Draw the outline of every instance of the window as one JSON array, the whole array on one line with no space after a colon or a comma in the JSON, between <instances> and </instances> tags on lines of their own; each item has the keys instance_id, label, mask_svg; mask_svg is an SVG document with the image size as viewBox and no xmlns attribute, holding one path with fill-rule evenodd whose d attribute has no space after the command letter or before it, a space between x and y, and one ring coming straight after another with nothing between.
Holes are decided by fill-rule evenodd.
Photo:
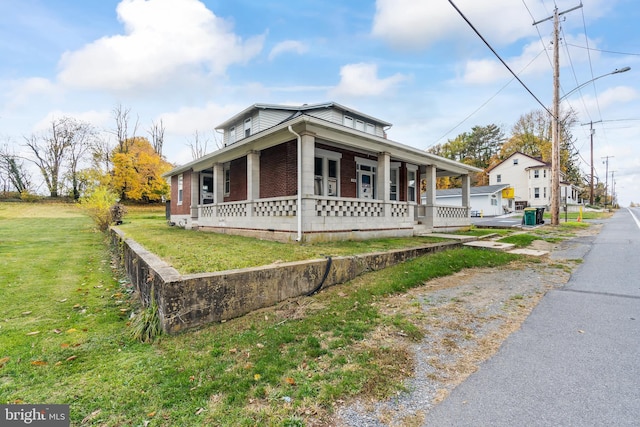
<instances>
[{"instance_id":1,"label":"window","mask_svg":"<svg viewBox=\"0 0 640 427\"><path fill-rule=\"evenodd\" d=\"M545 168L543 171L543 177L546 178L547 176L547 171Z\"/></svg>"},{"instance_id":2,"label":"window","mask_svg":"<svg viewBox=\"0 0 640 427\"><path fill-rule=\"evenodd\" d=\"M408 182L408 184L407 201L411 202L415 202L416 200L416 171L414 170L408 170L407 178Z\"/></svg>"},{"instance_id":3,"label":"window","mask_svg":"<svg viewBox=\"0 0 640 427\"><path fill-rule=\"evenodd\" d=\"M518 165L519 161L520 160L516 158L514 159L513 160L513 165Z\"/></svg>"},{"instance_id":4,"label":"window","mask_svg":"<svg viewBox=\"0 0 640 427\"><path fill-rule=\"evenodd\" d=\"M249 118L244 121L244 136L245 138L250 136L251 134L252 119L250 118Z\"/></svg>"},{"instance_id":5,"label":"window","mask_svg":"<svg viewBox=\"0 0 640 427\"><path fill-rule=\"evenodd\" d=\"M543 190L543 196L546 200L547 196L547 187L544 187Z\"/></svg>"},{"instance_id":6,"label":"window","mask_svg":"<svg viewBox=\"0 0 640 427\"><path fill-rule=\"evenodd\" d=\"M230 164L226 163L223 168L224 174L224 195L229 197L230 193Z\"/></svg>"},{"instance_id":7,"label":"window","mask_svg":"<svg viewBox=\"0 0 640 427\"><path fill-rule=\"evenodd\" d=\"M497 199L493 198L491 200L491 205L493 206L497 206L498 204L498 203Z\"/></svg>"},{"instance_id":8,"label":"window","mask_svg":"<svg viewBox=\"0 0 640 427\"><path fill-rule=\"evenodd\" d=\"M177 203L178 205L182 205L183 201L183 174L179 174L177 179L178 181L178 196L177 194L178 199Z\"/></svg>"},{"instance_id":9,"label":"window","mask_svg":"<svg viewBox=\"0 0 640 427\"><path fill-rule=\"evenodd\" d=\"M370 123L366 123L366 127L365 131L370 134L375 134L375 127L374 125Z\"/></svg>"},{"instance_id":10,"label":"window","mask_svg":"<svg viewBox=\"0 0 640 427\"><path fill-rule=\"evenodd\" d=\"M391 168L390 173L390 200L395 201L399 200L398 199L398 176L399 170L396 166L395 168Z\"/></svg>"},{"instance_id":11,"label":"window","mask_svg":"<svg viewBox=\"0 0 640 427\"><path fill-rule=\"evenodd\" d=\"M502 181L501 173L500 175L499 173L496 177L496 181L497 183L501 183Z\"/></svg>"},{"instance_id":12,"label":"window","mask_svg":"<svg viewBox=\"0 0 640 427\"><path fill-rule=\"evenodd\" d=\"M534 197L535 199L539 199L540 197L540 189L541 188L538 187L534 188Z\"/></svg>"},{"instance_id":13,"label":"window","mask_svg":"<svg viewBox=\"0 0 640 427\"><path fill-rule=\"evenodd\" d=\"M315 151L314 166L314 195L339 197L339 173L340 169L339 162L342 156L341 153L333 152L328 150L316 149Z\"/></svg>"},{"instance_id":14,"label":"window","mask_svg":"<svg viewBox=\"0 0 640 427\"><path fill-rule=\"evenodd\" d=\"M355 125L356 130L363 131L365 130L365 125L363 121L361 120L356 120Z\"/></svg>"},{"instance_id":15,"label":"window","mask_svg":"<svg viewBox=\"0 0 640 427\"><path fill-rule=\"evenodd\" d=\"M346 126L352 128L354 127L354 120L353 118L348 116L344 116L343 122L344 126Z\"/></svg>"},{"instance_id":16,"label":"window","mask_svg":"<svg viewBox=\"0 0 640 427\"><path fill-rule=\"evenodd\" d=\"M539 178L539 170L534 170L534 178Z\"/></svg>"},{"instance_id":17,"label":"window","mask_svg":"<svg viewBox=\"0 0 640 427\"><path fill-rule=\"evenodd\" d=\"M236 129L234 125L233 127L229 128L228 144L232 144L236 142Z\"/></svg>"}]
</instances>

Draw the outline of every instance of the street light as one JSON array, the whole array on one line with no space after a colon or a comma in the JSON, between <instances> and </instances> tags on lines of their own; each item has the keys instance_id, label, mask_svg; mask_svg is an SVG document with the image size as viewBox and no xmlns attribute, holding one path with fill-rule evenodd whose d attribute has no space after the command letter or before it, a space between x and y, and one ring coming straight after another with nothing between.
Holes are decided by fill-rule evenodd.
<instances>
[{"instance_id":1,"label":"street light","mask_svg":"<svg viewBox=\"0 0 640 427\"><path fill-rule=\"evenodd\" d=\"M609 75L623 73L629 71L631 68L627 66L602 75L594 78L579 85L561 97L557 96L559 87L557 76L554 80L554 99L552 129L552 162L551 185L551 225L559 225L559 204L560 182L559 176L560 164L560 154L559 143L560 139L559 124L559 105L560 101L565 99L574 92L591 83L601 78ZM555 76L559 75L557 68L554 72ZM592 177L593 175L593 158L592 161Z\"/></svg>"},{"instance_id":2,"label":"street light","mask_svg":"<svg viewBox=\"0 0 640 427\"><path fill-rule=\"evenodd\" d=\"M559 100L561 101L565 99L570 95L587 85L599 79L610 75L622 73L626 72L632 69L630 68L632 67L627 66L620 69L615 69L614 71L601 75L583 83L579 85L567 93L562 96Z\"/></svg>"}]
</instances>

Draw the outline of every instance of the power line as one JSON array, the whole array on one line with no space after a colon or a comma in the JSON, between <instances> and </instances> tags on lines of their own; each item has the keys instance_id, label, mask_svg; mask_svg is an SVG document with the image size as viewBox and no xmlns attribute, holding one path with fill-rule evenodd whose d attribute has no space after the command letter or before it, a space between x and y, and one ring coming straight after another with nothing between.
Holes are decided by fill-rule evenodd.
<instances>
[{"instance_id":1,"label":"power line","mask_svg":"<svg viewBox=\"0 0 640 427\"><path fill-rule=\"evenodd\" d=\"M448 0L449 2L465 21L481 39L500 61L514 77L546 111L553 116L553 114L537 97L508 65L488 42L480 33L475 27L460 10L454 3L452 0Z\"/></svg>"},{"instance_id":2,"label":"power line","mask_svg":"<svg viewBox=\"0 0 640 427\"><path fill-rule=\"evenodd\" d=\"M437 143L441 140L447 135L456 129L464 123L471 117L483 108L491 101L501 92L515 80L515 78L512 78L504 85L493 95L483 103L476 109L468 115L460 122L452 128L446 132L434 142L430 145L433 145ZM544 49L536 55L529 63L520 70L520 74L529 67L546 49Z\"/></svg>"},{"instance_id":3,"label":"power line","mask_svg":"<svg viewBox=\"0 0 640 427\"><path fill-rule=\"evenodd\" d=\"M620 55L633 56L640 56L640 53L633 53L614 51L598 49L578 45L572 44L567 43L568 46L570 46L591 51L595 51L605 53L616 54Z\"/></svg>"}]
</instances>

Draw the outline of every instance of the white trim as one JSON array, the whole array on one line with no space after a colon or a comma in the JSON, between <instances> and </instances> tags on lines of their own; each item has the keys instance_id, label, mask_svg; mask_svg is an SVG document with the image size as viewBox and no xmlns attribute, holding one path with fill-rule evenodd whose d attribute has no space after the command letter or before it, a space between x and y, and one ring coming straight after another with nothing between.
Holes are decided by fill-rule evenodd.
<instances>
[{"instance_id":1,"label":"white trim","mask_svg":"<svg viewBox=\"0 0 640 427\"><path fill-rule=\"evenodd\" d=\"M315 157L324 157L333 160L341 160L342 158L342 153L327 150L319 148L315 148Z\"/></svg>"},{"instance_id":2,"label":"white trim","mask_svg":"<svg viewBox=\"0 0 640 427\"><path fill-rule=\"evenodd\" d=\"M377 160L373 160L357 157L354 158L354 159L357 165L363 165L373 167L378 167L378 162Z\"/></svg>"}]
</instances>

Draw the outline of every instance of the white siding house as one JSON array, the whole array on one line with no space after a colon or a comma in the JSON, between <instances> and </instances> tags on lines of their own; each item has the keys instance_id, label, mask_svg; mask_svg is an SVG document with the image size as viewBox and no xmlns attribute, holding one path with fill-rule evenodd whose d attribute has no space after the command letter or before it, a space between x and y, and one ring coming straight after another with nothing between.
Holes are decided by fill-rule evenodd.
<instances>
[{"instance_id":1,"label":"white siding house","mask_svg":"<svg viewBox=\"0 0 640 427\"><path fill-rule=\"evenodd\" d=\"M506 184L496 185L471 187L470 192L470 204L471 216L497 216L505 213L505 205L502 195L503 191L510 186ZM462 188L436 190L436 199L437 203L443 205L458 206L462 205Z\"/></svg>"}]
</instances>

